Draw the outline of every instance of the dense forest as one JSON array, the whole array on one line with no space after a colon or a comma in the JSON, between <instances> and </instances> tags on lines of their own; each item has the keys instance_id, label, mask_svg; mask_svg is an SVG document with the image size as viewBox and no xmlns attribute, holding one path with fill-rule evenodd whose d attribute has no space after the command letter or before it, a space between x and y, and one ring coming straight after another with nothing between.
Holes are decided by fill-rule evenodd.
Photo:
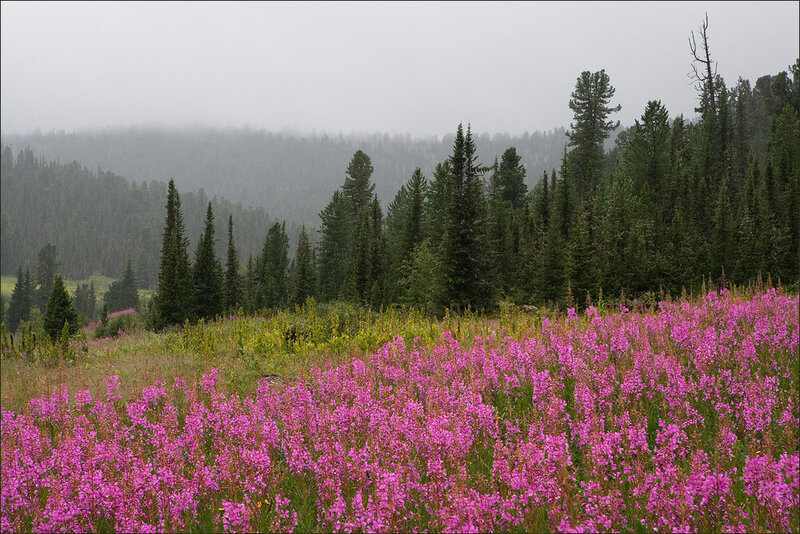
<instances>
[{"instance_id":1,"label":"dense forest","mask_svg":"<svg viewBox=\"0 0 800 534\"><path fill-rule=\"evenodd\" d=\"M130 129L100 132L3 135L2 143L11 146L14 154L28 146L38 155L60 162L78 161L92 169L100 167L140 183L173 178L181 191L204 189L210 197L215 195L249 206L263 207L271 216L299 224L317 226L320 206L324 205L343 179L343 170L357 148L369 154L375 167L373 178L378 198L387 204L417 166L429 175L438 163L447 157L453 145L453 135L447 135L440 139L413 139L408 136L382 134L362 135L318 135L302 136L241 129L225 130L202 129L186 130ZM515 146L530 175L528 183L533 185L543 171L557 165L567 138L563 127L547 132L525 133L519 136L483 134L477 137L480 158L488 162L509 146Z\"/></svg>"},{"instance_id":2,"label":"dense forest","mask_svg":"<svg viewBox=\"0 0 800 534\"><path fill-rule=\"evenodd\" d=\"M153 288L158 280L159 244L162 232L167 192L167 183L153 181L136 184L110 172L100 170L93 172L77 163L61 164L39 157L29 148L23 149L15 156L7 145L2 152L2 212L0 250L3 275L14 274L20 266L35 267L37 252L48 243L54 244L58 255L59 272L67 278L83 279L96 272L112 277L121 277L130 257L140 288ZM217 197L209 199L205 191L184 193L183 204L186 215L187 234L195 243L201 232L207 204L210 199L217 213L226 218L231 214L237 222L235 231L242 255L257 254L261 247L264 231L273 221L263 209L246 207ZM217 241L217 253L224 253L226 244ZM295 236L300 230L292 227L289 231Z\"/></svg>"},{"instance_id":3,"label":"dense forest","mask_svg":"<svg viewBox=\"0 0 800 534\"><path fill-rule=\"evenodd\" d=\"M712 69L704 32L695 72L699 102L695 121L671 115L659 100L649 101L634 125L619 132L611 150L605 148L619 124L613 115L620 110L610 76L604 71L580 73L568 103L575 115L555 166L532 178L517 147L507 145L499 155L485 160L470 126L458 125L449 154L434 165L432 172L408 166L405 181L388 204L378 197L374 159L362 148L352 153L339 186L317 209L319 229L287 231L286 224L269 221L264 211L209 199L203 192L180 195L174 181L133 185L110 173L36 159L29 148L14 159L10 147L3 150L3 269L17 269L42 242L55 242L62 253L63 272L80 276L97 269L122 271L124 259L133 256L137 268L156 289L150 316L156 328L242 308L249 312L301 304L310 296L322 301L344 300L375 308L396 304L415 306L437 315L445 310L491 309L503 298L519 304L552 304L582 307L605 295L651 296L697 288L712 277L718 284L745 283L761 276L797 285L800 267L800 120L798 110L800 59L785 72L760 77L754 85L741 78L730 87ZM227 223L228 239L215 238ZM292 207L283 192L269 191Z\"/></svg>"},{"instance_id":4,"label":"dense forest","mask_svg":"<svg viewBox=\"0 0 800 534\"><path fill-rule=\"evenodd\" d=\"M621 106L613 102L615 90L606 71L580 73L569 102L574 118L558 169L547 171L533 188L526 186L527 171L515 147L509 147L492 162L481 162L470 126L458 125L450 156L438 164L430 178L415 168L385 211L375 192L373 160L358 149L349 161L343 182L320 213L320 244L312 251L304 229L299 238L295 263L288 262L289 239L278 224L267 233L262 254L241 273L231 248L226 276L218 259L198 255L192 272L177 191L171 183L155 309L156 327L217 314L240 305L251 311L302 303L309 295L324 301L344 300L375 308L398 303L419 307L437 315L446 310L491 309L502 298L518 303L548 303L582 308L605 295L654 296L696 289L713 280L720 285L749 282L762 276L797 284L799 271L800 125L798 110L800 59L786 72L759 78L754 87L741 78L730 90L722 78L712 74L707 55L708 74L697 70L700 119L692 123L680 116L672 118L659 100L649 101L636 124L620 133L613 150L606 152L603 145L619 124L612 116ZM204 241L214 235L213 214L209 205Z\"/></svg>"}]
</instances>

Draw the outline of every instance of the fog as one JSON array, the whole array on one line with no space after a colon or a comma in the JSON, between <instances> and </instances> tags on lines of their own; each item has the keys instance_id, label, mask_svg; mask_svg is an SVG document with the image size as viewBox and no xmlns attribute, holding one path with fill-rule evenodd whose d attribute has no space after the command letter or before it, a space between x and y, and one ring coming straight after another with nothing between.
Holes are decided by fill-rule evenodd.
<instances>
[{"instance_id":1,"label":"fog","mask_svg":"<svg viewBox=\"0 0 800 534\"><path fill-rule=\"evenodd\" d=\"M475 131L519 133L569 125L572 115L567 103L580 71L606 69L617 92L613 103L623 104L617 118L627 125L640 116L648 99L661 99L672 115L693 116L698 96L689 77L691 60L687 39L708 11L711 54L729 87L741 76L749 79L786 70L798 56L798 2L534 3L43 3L2 2L0 127L4 134L137 126L251 127L284 132L383 132L428 136L452 132L460 121L471 122Z\"/></svg>"}]
</instances>

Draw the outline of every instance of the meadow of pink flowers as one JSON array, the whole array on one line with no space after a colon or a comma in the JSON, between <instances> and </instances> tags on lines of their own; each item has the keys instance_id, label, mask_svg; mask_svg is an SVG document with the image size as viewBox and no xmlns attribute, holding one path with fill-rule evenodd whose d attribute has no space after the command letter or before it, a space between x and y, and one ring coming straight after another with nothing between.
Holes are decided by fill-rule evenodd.
<instances>
[{"instance_id":1,"label":"meadow of pink flowers","mask_svg":"<svg viewBox=\"0 0 800 534\"><path fill-rule=\"evenodd\" d=\"M198 384L158 384L144 389L140 398L124 404L118 396L119 378L109 376L104 397L57 389L50 398L33 399L23 414L2 410L2 484L0 510L1 531L340 531L653 531L710 532L797 531L800 505L798 435L798 298L771 291L746 299L712 291L697 303L661 303L656 314L619 313L600 315L591 307L585 315L544 322L540 330L523 339L491 337L462 346L447 331L432 349L398 337L375 354L340 367L323 369L282 388L263 382L252 399L224 395L216 389L216 370Z\"/></svg>"}]
</instances>

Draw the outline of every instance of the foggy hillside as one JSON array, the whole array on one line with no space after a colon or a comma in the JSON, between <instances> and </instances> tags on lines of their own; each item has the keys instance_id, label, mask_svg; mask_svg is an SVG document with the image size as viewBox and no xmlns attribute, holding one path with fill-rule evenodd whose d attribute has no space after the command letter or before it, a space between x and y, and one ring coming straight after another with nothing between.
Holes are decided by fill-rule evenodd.
<instances>
[{"instance_id":1,"label":"foggy hillside","mask_svg":"<svg viewBox=\"0 0 800 534\"><path fill-rule=\"evenodd\" d=\"M273 217L295 223L315 226L319 224L319 212L328 202L334 190L342 184L348 162L356 150L362 150L370 156L375 169L373 177L378 197L385 208L416 167L420 167L426 176L431 177L436 164L446 159L452 150L453 134L437 139L420 140L405 136L383 134L336 136L318 135L298 136L243 129L201 129L189 130L121 129L92 133L38 133L27 135L3 135L2 143L11 146L14 153L29 145L37 155L64 163L76 160L94 171L99 167L138 182L154 180L165 181L174 178L178 188L185 191L203 189L211 196L218 195L245 205L263 207ZM566 140L564 127L547 132L524 133L520 136L482 134L476 137L480 164L489 165L509 147L515 146L527 171L526 181L530 187L537 182L544 171L559 167Z\"/></svg>"}]
</instances>

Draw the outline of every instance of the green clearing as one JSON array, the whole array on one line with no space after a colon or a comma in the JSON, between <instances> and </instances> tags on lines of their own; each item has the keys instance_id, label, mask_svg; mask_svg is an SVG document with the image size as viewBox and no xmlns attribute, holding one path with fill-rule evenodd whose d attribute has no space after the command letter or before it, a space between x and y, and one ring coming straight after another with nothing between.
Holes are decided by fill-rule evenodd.
<instances>
[{"instance_id":1,"label":"green clearing","mask_svg":"<svg viewBox=\"0 0 800 534\"><path fill-rule=\"evenodd\" d=\"M98 273L96 273L83 280L65 280L66 287L70 294L74 295L76 289L79 284L94 282L95 292L97 298L98 306L102 306L103 298L109 287L116 279L105 276ZM2 296L6 303L9 301L16 283L16 276L2 276L1 280L2 284ZM140 298L145 301L149 299L152 295L152 290L140 290L139 291Z\"/></svg>"}]
</instances>

